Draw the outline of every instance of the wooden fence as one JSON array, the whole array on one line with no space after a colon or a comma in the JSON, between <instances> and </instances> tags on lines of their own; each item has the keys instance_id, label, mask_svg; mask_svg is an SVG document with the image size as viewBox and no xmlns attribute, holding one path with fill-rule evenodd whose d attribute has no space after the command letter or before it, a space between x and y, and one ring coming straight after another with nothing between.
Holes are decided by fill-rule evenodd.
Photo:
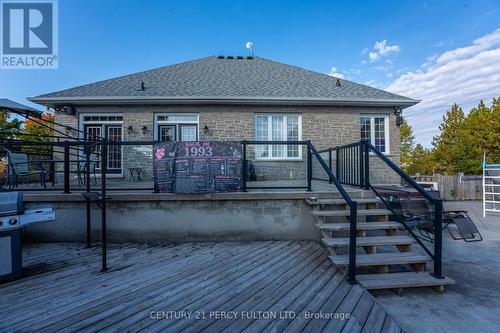
<instances>
[{"instance_id":1,"label":"wooden fence","mask_svg":"<svg viewBox=\"0 0 500 333\"><path fill-rule=\"evenodd\" d=\"M445 200L482 200L482 176L466 176L462 174L454 175L442 175L438 174L432 175L420 175L418 174L412 177L418 182L428 182L437 183L438 189L442 198Z\"/></svg>"}]
</instances>

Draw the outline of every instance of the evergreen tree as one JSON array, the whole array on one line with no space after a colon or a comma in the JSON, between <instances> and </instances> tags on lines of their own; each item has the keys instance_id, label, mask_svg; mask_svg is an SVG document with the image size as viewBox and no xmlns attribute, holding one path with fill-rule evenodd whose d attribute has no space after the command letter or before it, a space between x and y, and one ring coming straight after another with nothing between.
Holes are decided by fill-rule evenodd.
<instances>
[{"instance_id":1,"label":"evergreen tree","mask_svg":"<svg viewBox=\"0 0 500 333\"><path fill-rule=\"evenodd\" d=\"M443 121L439 127L441 134L433 138L432 144L434 147L432 154L435 165L435 172L446 174L452 174L458 172L458 160L461 154L459 147L463 145L461 133L465 117L462 109L459 105L454 104L451 110L447 112L443 117Z\"/></svg>"},{"instance_id":2,"label":"evergreen tree","mask_svg":"<svg viewBox=\"0 0 500 333\"><path fill-rule=\"evenodd\" d=\"M409 168L413 162L413 153L415 146L415 139L412 128L405 119L404 120L400 127L400 132L401 152L400 161L402 169L406 172L408 172Z\"/></svg>"}]
</instances>

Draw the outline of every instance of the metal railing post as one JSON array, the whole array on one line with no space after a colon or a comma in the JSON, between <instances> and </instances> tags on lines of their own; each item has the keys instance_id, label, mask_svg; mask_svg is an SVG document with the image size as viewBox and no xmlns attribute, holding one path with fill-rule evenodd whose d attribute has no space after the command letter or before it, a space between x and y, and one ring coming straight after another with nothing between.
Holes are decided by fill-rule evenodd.
<instances>
[{"instance_id":1,"label":"metal railing post","mask_svg":"<svg viewBox=\"0 0 500 333\"><path fill-rule=\"evenodd\" d=\"M332 170L332 150L330 150L328 151L329 155L329 168L331 172ZM330 184L332 183L332 179L329 175L329 182Z\"/></svg>"},{"instance_id":2,"label":"metal railing post","mask_svg":"<svg viewBox=\"0 0 500 333\"><path fill-rule=\"evenodd\" d=\"M434 204L435 204L434 232L435 236L434 243L434 269L433 276L440 279L444 278L442 272L442 217L443 209L442 200L436 200Z\"/></svg>"},{"instance_id":3,"label":"metal railing post","mask_svg":"<svg viewBox=\"0 0 500 333\"><path fill-rule=\"evenodd\" d=\"M370 159L369 156L370 152L370 148L368 145L366 140L363 140L364 152L364 173L365 171L364 180L364 187L366 190L370 189L370 175L369 177L370 169L369 163Z\"/></svg>"},{"instance_id":4,"label":"metal railing post","mask_svg":"<svg viewBox=\"0 0 500 333\"><path fill-rule=\"evenodd\" d=\"M312 162L311 143L309 139L307 142L307 187L308 187L307 191L312 191Z\"/></svg>"},{"instance_id":5,"label":"metal railing post","mask_svg":"<svg viewBox=\"0 0 500 333\"><path fill-rule=\"evenodd\" d=\"M69 142L70 141L64 141L64 169L64 193L70 193L70 155L69 148L70 150Z\"/></svg>"},{"instance_id":6,"label":"metal railing post","mask_svg":"<svg viewBox=\"0 0 500 333\"><path fill-rule=\"evenodd\" d=\"M91 246L91 202L87 198L86 203L86 239L87 247L90 248ZM90 161L91 147L87 144L83 147L85 147L86 159L85 164L86 162L86 192L89 193L90 191Z\"/></svg>"},{"instance_id":7,"label":"metal railing post","mask_svg":"<svg viewBox=\"0 0 500 333\"><path fill-rule=\"evenodd\" d=\"M247 150L247 145L246 140L245 140L241 142L243 146L242 159L243 159L242 172L242 192L247 192L247 153L246 148Z\"/></svg>"},{"instance_id":8,"label":"metal railing post","mask_svg":"<svg viewBox=\"0 0 500 333\"><path fill-rule=\"evenodd\" d=\"M353 201L350 206L350 227L349 236L350 240L349 247L349 257L348 278L348 282L352 284L357 284L356 277L356 253L357 243L356 245L357 237L357 202Z\"/></svg>"},{"instance_id":9,"label":"metal railing post","mask_svg":"<svg viewBox=\"0 0 500 333\"><path fill-rule=\"evenodd\" d=\"M362 141L360 141L359 146L359 186L363 188L367 188L364 186L366 185L364 179L364 161L365 163L364 157L364 153L365 147Z\"/></svg>"},{"instance_id":10,"label":"metal railing post","mask_svg":"<svg viewBox=\"0 0 500 333\"><path fill-rule=\"evenodd\" d=\"M339 154L339 150L337 149L335 150L336 154L336 170L335 174L338 180L340 180L341 175L340 174L340 169Z\"/></svg>"},{"instance_id":11,"label":"metal railing post","mask_svg":"<svg viewBox=\"0 0 500 333\"><path fill-rule=\"evenodd\" d=\"M106 222L107 215L106 208L106 184L107 162L107 143L105 139L102 139L101 158L101 222L102 254L101 252L102 260L102 266L101 271L103 272L107 271L107 229Z\"/></svg>"}]
</instances>

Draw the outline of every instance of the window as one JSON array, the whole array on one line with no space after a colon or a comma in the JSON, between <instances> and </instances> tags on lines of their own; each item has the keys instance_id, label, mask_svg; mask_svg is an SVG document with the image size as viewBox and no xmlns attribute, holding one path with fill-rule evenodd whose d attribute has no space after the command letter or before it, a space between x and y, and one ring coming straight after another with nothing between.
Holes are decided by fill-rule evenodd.
<instances>
[{"instance_id":1,"label":"window","mask_svg":"<svg viewBox=\"0 0 500 333\"><path fill-rule=\"evenodd\" d=\"M184 114L165 113L161 114L155 114L155 137L160 141L198 141L198 124L199 118L198 114Z\"/></svg>"},{"instance_id":2,"label":"window","mask_svg":"<svg viewBox=\"0 0 500 333\"><path fill-rule=\"evenodd\" d=\"M109 174L122 174L122 145L112 145L112 141L123 141L122 130L123 118L122 114L111 114L89 114L81 115L80 120L81 128L85 134L81 135L90 140L100 140L104 138L110 141L108 148L107 159L107 170ZM100 158L100 147L98 144L94 149L96 156L96 168L101 169Z\"/></svg>"},{"instance_id":3,"label":"window","mask_svg":"<svg viewBox=\"0 0 500 333\"><path fill-rule=\"evenodd\" d=\"M297 114L291 114L287 115L281 114L257 114L255 120L255 136L257 141L297 141L301 140L301 116ZM301 150L299 145L274 145L255 145L256 157L258 159L301 159Z\"/></svg>"},{"instance_id":4,"label":"window","mask_svg":"<svg viewBox=\"0 0 500 333\"><path fill-rule=\"evenodd\" d=\"M377 149L384 153L389 153L389 142L388 119L388 115L362 115L360 118L360 123L361 139L365 139L370 141Z\"/></svg>"}]
</instances>

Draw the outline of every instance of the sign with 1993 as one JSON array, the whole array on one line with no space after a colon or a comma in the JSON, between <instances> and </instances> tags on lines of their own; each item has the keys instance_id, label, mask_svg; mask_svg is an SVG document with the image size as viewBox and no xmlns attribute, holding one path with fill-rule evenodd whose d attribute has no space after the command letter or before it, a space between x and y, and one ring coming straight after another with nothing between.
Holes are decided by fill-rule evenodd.
<instances>
[{"instance_id":1,"label":"sign with 1993","mask_svg":"<svg viewBox=\"0 0 500 333\"><path fill-rule=\"evenodd\" d=\"M241 191L242 185L242 145L238 142L198 141L194 142L167 142L157 144L155 148L155 187L159 192L176 193L199 193L222 192L232 192Z\"/></svg>"}]
</instances>

